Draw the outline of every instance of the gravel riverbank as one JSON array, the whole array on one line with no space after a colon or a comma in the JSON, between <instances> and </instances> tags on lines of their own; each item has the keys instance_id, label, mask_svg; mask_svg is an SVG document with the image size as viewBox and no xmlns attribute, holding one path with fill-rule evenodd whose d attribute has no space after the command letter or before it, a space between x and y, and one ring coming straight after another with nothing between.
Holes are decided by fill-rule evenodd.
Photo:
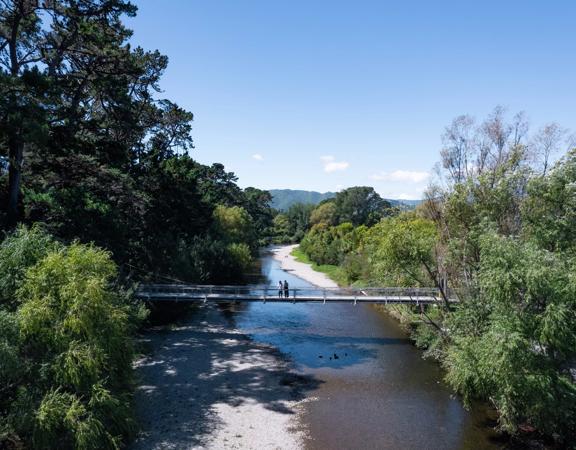
<instances>
[{"instance_id":1,"label":"gravel riverbank","mask_svg":"<svg viewBox=\"0 0 576 450\"><path fill-rule=\"evenodd\" d=\"M299 404L305 400L304 390L311 388L310 381L290 373L289 362L274 348L254 342L233 328L224 311L215 306L199 307L187 325L149 331L144 339L153 352L136 363L136 369L141 383L136 392L135 400L142 431L132 449L192 449L196 448L219 449L301 449L304 431L298 420Z\"/></svg>"},{"instance_id":2,"label":"gravel riverbank","mask_svg":"<svg viewBox=\"0 0 576 450\"><path fill-rule=\"evenodd\" d=\"M332 280L325 274L314 270L310 265L297 261L290 253L299 245L297 244L284 246L275 247L271 250L275 259L279 261L283 270L290 272L294 275L318 287L325 288L336 288L338 287L337 283Z\"/></svg>"},{"instance_id":3,"label":"gravel riverbank","mask_svg":"<svg viewBox=\"0 0 576 450\"><path fill-rule=\"evenodd\" d=\"M252 341L249 337L236 330L228 309L214 305L198 306L182 325L152 329L143 336L144 346L150 349L150 353L135 363L139 384L135 397L137 413L142 430L132 448L136 450L145 449L298 449L304 446L306 430L299 418L302 405L307 401L306 391L315 389L317 381L291 373L290 362L273 347ZM294 245L273 248L274 257L282 262L282 269L321 287L333 287L337 285L321 273L315 272L308 265L295 261L290 254Z\"/></svg>"}]
</instances>

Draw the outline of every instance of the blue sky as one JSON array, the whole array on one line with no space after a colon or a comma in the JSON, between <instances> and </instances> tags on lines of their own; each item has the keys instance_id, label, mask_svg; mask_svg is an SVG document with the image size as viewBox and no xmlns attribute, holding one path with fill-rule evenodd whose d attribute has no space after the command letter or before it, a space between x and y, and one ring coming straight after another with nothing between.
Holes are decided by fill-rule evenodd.
<instances>
[{"instance_id":1,"label":"blue sky","mask_svg":"<svg viewBox=\"0 0 576 450\"><path fill-rule=\"evenodd\" d=\"M138 16L127 23L135 31L133 42L147 49L158 49L171 60L162 82L163 95L194 113L194 158L203 163L221 162L238 176L240 186L331 191L355 185L370 185L387 198L419 198L439 157L442 130L458 115L468 113L481 120L497 105L503 105L512 113L526 111L533 130L552 120L575 130L576 40L574 29L576 1L501 0L497 1L302 1L134 0L139 8Z\"/></svg>"}]
</instances>

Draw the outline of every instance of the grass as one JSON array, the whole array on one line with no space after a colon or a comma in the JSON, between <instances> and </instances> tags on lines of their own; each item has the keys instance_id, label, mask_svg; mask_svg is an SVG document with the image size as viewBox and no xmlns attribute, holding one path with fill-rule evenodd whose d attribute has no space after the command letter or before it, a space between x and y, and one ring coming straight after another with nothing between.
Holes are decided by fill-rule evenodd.
<instances>
[{"instance_id":1,"label":"grass","mask_svg":"<svg viewBox=\"0 0 576 450\"><path fill-rule=\"evenodd\" d=\"M348 286L348 281L346 275L340 267L336 265L330 265L328 264L320 265L310 260L308 256L298 247L295 247L291 254L298 261L307 264L311 266L313 270L326 274L329 278L336 282L340 286Z\"/></svg>"}]
</instances>

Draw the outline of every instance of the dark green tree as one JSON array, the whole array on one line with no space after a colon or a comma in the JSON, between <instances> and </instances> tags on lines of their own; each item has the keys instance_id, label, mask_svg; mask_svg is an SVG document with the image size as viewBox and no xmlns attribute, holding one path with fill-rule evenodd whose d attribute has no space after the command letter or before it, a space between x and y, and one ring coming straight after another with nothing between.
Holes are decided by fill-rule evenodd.
<instances>
[{"instance_id":1,"label":"dark green tree","mask_svg":"<svg viewBox=\"0 0 576 450\"><path fill-rule=\"evenodd\" d=\"M355 226L361 225L365 225L369 226L373 225L386 215L391 206L386 200L382 199L378 193L371 187L352 187L339 192L334 199L335 210L335 214L338 223L343 223L347 222L351 223Z\"/></svg>"}]
</instances>

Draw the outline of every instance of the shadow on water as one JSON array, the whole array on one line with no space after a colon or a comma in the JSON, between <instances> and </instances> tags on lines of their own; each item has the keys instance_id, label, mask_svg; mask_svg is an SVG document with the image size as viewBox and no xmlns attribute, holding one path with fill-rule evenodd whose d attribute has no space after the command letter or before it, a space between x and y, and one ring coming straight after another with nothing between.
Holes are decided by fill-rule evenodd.
<instances>
[{"instance_id":1,"label":"shadow on water","mask_svg":"<svg viewBox=\"0 0 576 450\"><path fill-rule=\"evenodd\" d=\"M260 404L266 409L285 414L296 414L287 402L305 399L307 392L318 388L322 382L311 376L294 374L287 371L288 364L284 356L271 346L255 343L251 339L224 326L213 326L221 320L220 313L216 308L206 307L196 311L194 321L182 326L171 327L169 331L160 328L148 333L146 338L156 351L138 363L138 374L142 381L136 394L136 405L139 412L143 432L132 448L138 449L159 448L188 448L207 445L211 435L221 424L214 409L215 405L222 404L237 407L246 402L254 402Z\"/></svg>"},{"instance_id":2,"label":"shadow on water","mask_svg":"<svg viewBox=\"0 0 576 450\"><path fill-rule=\"evenodd\" d=\"M351 366L358 365L377 358L382 346L399 345L405 345L412 346L411 340L404 338L380 338L349 336L337 336L312 333L291 333L286 331L277 333L253 333L254 338L261 342L266 342L276 346L281 346L283 351L290 356L297 352L297 357L294 362L300 369L310 368L315 369L319 368L344 369Z\"/></svg>"}]
</instances>

